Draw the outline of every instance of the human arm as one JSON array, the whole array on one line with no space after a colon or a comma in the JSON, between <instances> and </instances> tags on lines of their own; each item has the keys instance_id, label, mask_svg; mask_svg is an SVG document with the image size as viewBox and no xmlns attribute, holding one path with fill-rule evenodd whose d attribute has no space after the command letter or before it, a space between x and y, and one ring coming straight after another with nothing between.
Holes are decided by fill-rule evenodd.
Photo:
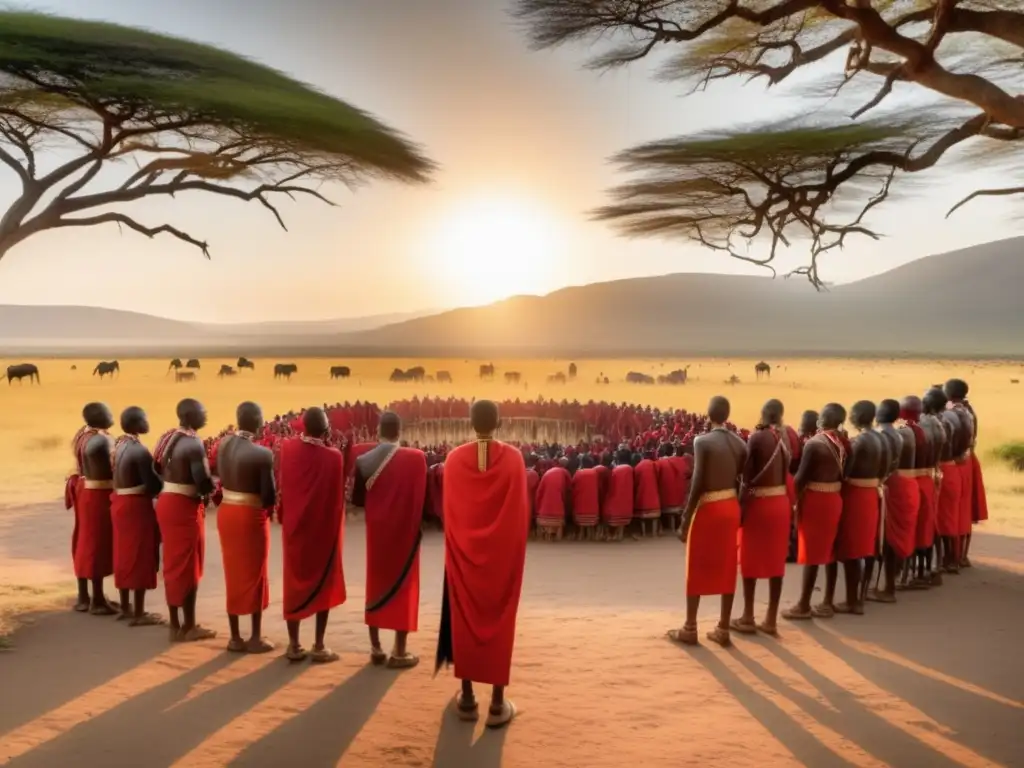
<instances>
[{"instance_id":1,"label":"human arm","mask_svg":"<svg viewBox=\"0 0 1024 768\"><path fill-rule=\"evenodd\" d=\"M705 481L706 467L701 438L694 441L694 467L690 482L689 491L682 519L681 540L685 541L688 533L689 523L697 507Z\"/></svg>"},{"instance_id":2,"label":"human arm","mask_svg":"<svg viewBox=\"0 0 1024 768\"><path fill-rule=\"evenodd\" d=\"M260 496L263 510L271 511L276 507L277 493L274 473L273 456L270 451L266 451L266 455L260 467Z\"/></svg>"},{"instance_id":3,"label":"human arm","mask_svg":"<svg viewBox=\"0 0 1024 768\"><path fill-rule=\"evenodd\" d=\"M805 444L794 479L795 487L798 493L802 492L810 480L816 446L812 441Z\"/></svg>"},{"instance_id":4,"label":"human arm","mask_svg":"<svg viewBox=\"0 0 1024 768\"><path fill-rule=\"evenodd\" d=\"M191 439L187 451L187 458L193 483L201 497L207 497L212 494L215 488L205 449L202 443L197 439Z\"/></svg>"},{"instance_id":5,"label":"human arm","mask_svg":"<svg viewBox=\"0 0 1024 768\"><path fill-rule=\"evenodd\" d=\"M161 491L163 487L163 481L156 471L152 456L148 450L138 450L137 467L138 475L146 489L147 495L151 498L156 497Z\"/></svg>"}]
</instances>

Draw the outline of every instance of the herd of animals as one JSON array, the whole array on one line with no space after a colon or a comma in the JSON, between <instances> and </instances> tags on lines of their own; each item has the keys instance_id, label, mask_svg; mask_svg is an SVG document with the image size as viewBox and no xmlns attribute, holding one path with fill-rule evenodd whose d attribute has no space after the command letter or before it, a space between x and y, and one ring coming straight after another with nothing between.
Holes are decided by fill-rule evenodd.
<instances>
[{"instance_id":1,"label":"herd of animals","mask_svg":"<svg viewBox=\"0 0 1024 768\"><path fill-rule=\"evenodd\" d=\"M453 383L452 374L447 371L439 371L430 376L422 365L405 370L396 367L389 376L389 381L396 383ZM656 377L636 371L627 372L626 383L644 385L684 385L688 382L689 366ZM170 361L167 371L168 376L173 370L176 382L189 382L196 380L196 371L201 370L201 360L192 357L184 362L178 357ZM38 366L29 362L8 366L4 375L9 385L16 380L20 383L27 378L32 383L41 384ZM243 356L238 358L235 366L222 363L216 375L221 378L236 376L241 371L247 369L255 371L255 363ZM112 378L120 372L119 360L98 362L92 373L102 379L108 376ZM576 379L578 371L576 364L571 362L567 372L560 371L546 377L549 384L563 384ZM298 373L298 366L293 363L277 363L274 367L274 378L290 380L291 376ZM330 366L329 375L331 379L348 379L352 374L351 367L343 365ZM484 364L479 367L480 380L493 380L497 372L493 364ZM763 377L771 378L771 366L762 360L755 365L755 376L759 380ZM523 383L522 374L517 371L508 371L503 373L505 384L516 385ZM597 384L610 384L609 378L602 372L597 378ZM739 378L734 375L725 383L738 384ZM78 368L72 364L72 370Z\"/></svg>"}]
</instances>

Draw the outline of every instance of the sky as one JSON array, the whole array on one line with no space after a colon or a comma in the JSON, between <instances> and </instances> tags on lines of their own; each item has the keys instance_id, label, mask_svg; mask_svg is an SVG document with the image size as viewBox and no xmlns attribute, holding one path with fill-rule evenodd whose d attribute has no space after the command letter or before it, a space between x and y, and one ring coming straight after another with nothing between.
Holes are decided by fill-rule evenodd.
<instances>
[{"instance_id":1,"label":"sky","mask_svg":"<svg viewBox=\"0 0 1024 768\"><path fill-rule=\"evenodd\" d=\"M270 65L368 111L421 144L441 167L432 185L416 189L381 182L354 192L331 190L335 209L309 199L281 207L290 231L284 233L262 206L202 196L142 203L131 210L147 224L170 223L210 242L212 260L170 236L151 239L110 226L43 233L23 242L0 261L0 303L95 305L208 322L326 319L482 304L520 293L546 293L568 285L677 272L757 273L756 269L684 242L626 240L587 217L587 211L605 201L604 191L623 179L606 160L616 151L641 142L788 114L807 107L791 92L725 83L688 97L683 86L653 80L656 60L604 75L583 68L589 53L584 46L535 53L509 16L506 0L288 0L178 0L172 5L152 0L48 0L19 5L58 14L116 21L218 45ZM944 211L978 183L977 173L939 174L908 199L889 206L870 219L884 240L856 239L821 263L824 280L841 283L863 278L917 258L1018 234L1008 201L984 201L945 221ZM11 172L0 167L0 205L6 206L17 188ZM779 266L796 266L807 253L797 245ZM830 60L825 67L834 74L842 64Z\"/></svg>"}]
</instances>

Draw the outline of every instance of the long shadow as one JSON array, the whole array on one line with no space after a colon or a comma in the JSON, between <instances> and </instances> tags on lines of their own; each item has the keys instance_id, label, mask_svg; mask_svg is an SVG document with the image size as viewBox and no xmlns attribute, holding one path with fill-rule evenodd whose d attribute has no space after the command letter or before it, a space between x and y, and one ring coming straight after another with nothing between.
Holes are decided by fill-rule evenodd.
<instances>
[{"instance_id":1,"label":"long shadow","mask_svg":"<svg viewBox=\"0 0 1024 768\"><path fill-rule=\"evenodd\" d=\"M107 617L96 617L67 610L40 615L31 623L18 630L14 636L15 648L12 652L0 655L0 691L17 691L17 706L0 706L0 736L100 686L168 650L166 630L155 628L129 628L123 623Z\"/></svg>"},{"instance_id":2,"label":"long shadow","mask_svg":"<svg viewBox=\"0 0 1024 768\"><path fill-rule=\"evenodd\" d=\"M956 741L995 761L1006 764L1024 761L1024 744L1019 737L1018 729L1024 720L1024 710L1007 705L922 675L898 664L850 648L833 635L818 628L808 627L808 632L824 649L840 657L859 674L924 712L937 721L956 730ZM1010 680L1024 680L1024 672L1019 655L1009 648L989 647L974 648L965 639L957 642L964 654L977 654L1000 660L999 664Z\"/></svg>"},{"instance_id":3,"label":"long shadow","mask_svg":"<svg viewBox=\"0 0 1024 768\"><path fill-rule=\"evenodd\" d=\"M898 728L867 707L850 692L817 671L778 642L770 642L762 645L789 667L802 676L826 698L839 713L831 711L814 700L794 690L762 667L739 653L738 658L755 674L779 693L794 702L816 719L846 737L877 758L893 766L926 766L930 768L955 767L959 764Z\"/></svg>"},{"instance_id":4,"label":"long shadow","mask_svg":"<svg viewBox=\"0 0 1024 768\"><path fill-rule=\"evenodd\" d=\"M172 681L133 698L105 713L82 724L8 764L17 768L36 766L43 768L68 765L101 765L105 768L136 768L141 765L168 766L189 752L222 727L270 696L298 674L298 669L284 662L270 664L242 677L214 688L189 701L181 703L191 687L240 658L226 653ZM144 737L141 754L132 740Z\"/></svg>"},{"instance_id":5,"label":"long shadow","mask_svg":"<svg viewBox=\"0 0 1024 768\"><path fill-rule=\"evenodd\" d=\"M442 716L432 764L432 768L500 768L508 727L515 727L514 723L497 731L486 729L474 744L473 740L475 729L474 724L460 721L449 706ZM539 757L537 765L543 764L543 758Z\"/></svg>"},{"instance_id":6,"label":"long shadow","mask_svg":"<svg viewBox=\"0 0 1024 768\"><path fill-rule=\"evenodd\" d=\"M305 768L333 768L368 721L400 673L366 665L329 694L296 716L245 749L230 765L248 768L259 767L276 768L293 765Z\"/></svg>"}]
</instances>

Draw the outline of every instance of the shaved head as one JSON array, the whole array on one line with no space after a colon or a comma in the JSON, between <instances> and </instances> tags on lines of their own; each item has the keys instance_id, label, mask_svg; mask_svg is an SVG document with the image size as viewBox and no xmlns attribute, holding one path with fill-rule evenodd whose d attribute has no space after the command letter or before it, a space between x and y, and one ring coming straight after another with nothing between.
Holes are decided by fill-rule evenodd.
<instances>
[{"instance_id":1,"label":"shaved head","mask_svg":"<svg viewBox=\"0 0 1024 768\"><path fill-rule=\"evenodd\" d=\"M722 396L716 396L711 399L708 408L708 417L714 423L719 424L723 424L728 421L731 411L731 406L729 400Z\"/></svg>"},{"instance_id":2,"label":"shaved head","mask_svg":"<svg viewBox=\"0 0 1024 768\"><path fill-rule=\"evenodd\" d=\"M264 422L261 409L255 402L247 401L240 404L236 410L236 422L239 429L256 434L262 427Z\"/></svg>"},{"instance_id":3,"label":"shaved head","mask_svg":"<svg viewBox=\"0 0 1024 768\"><path fill-rule=\"evenodd\" d=\"M123 411L120 417L120 423L122 431L127 434L136 435L141 435L146 434L151 430L148 421L145 411L141 407L135 406L130 406Z\"/></svg>"},{"instance_id":4,"label":"shaved head","mask_svg":"<svg viewBox=\"0 0 1024 768\"><path fill-rule=\"evenodd\" d=\"M302 419L305 434L309 437L317 439L324 439L329 433L330 427L326 412L321 407L310 407L303 415Z\"/></svg>"},{"instance_id":5,"label":"shaved head","mask_svg":"<svg viewBox=\"0 0 1024 768\"><path fill-rule=\"evenodd\" d=\"M500 424L499 410L497 404L489 400L478 400L472 404L470 411L470 417L471 423L475 431L478 435L489 436L495 432Z\"/></svg>"},{"instance_id":6,"label":"shaved head","mask_svg":"<svg viewBox=\"0 0 1024 768\"><path fill-rule=\"evenodd\" d=\"M379 434L382 439L392 441L398 440L401 432L401 420L398 414L392 411L386 411L381 414L379 425Z\"/></svg>"},{"instance_id":7,"label":"shaved head","mask_svg":"<svg viewBox=\"0 0 1024 768\"><path fill-rule=\"evenodd\" d=\"M110 409L105 403L97 402L90 402L83 409L82 415L85 422L90 428L103 430L110 429L114 424L112 413Z\"/></svg>"},{"instance_id":8,"label":"shaved head","mask_svg":"<svg viewBox=\"0 0 1024 768\"><path fill-rule=\"evenodd\" d=\"M837 429L845 422L847 414L845 407L837 403L828 403L822 410L820 419L822 428L828 430L833 430Z\"/></svg>"}]
</instances>

